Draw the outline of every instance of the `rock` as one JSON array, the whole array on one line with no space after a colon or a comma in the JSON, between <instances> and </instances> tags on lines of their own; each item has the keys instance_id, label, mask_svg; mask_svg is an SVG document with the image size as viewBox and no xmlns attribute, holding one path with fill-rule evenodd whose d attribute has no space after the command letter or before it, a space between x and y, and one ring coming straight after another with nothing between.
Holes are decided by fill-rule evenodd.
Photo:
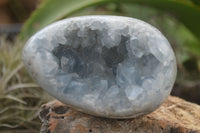
<instances>
[{"instance_id":1,"label":"rock","mask_svg":"<svg viewBox=\"0 0 200 133\"><path fill-rule=\"evenodd\" d=\"M49 103L42 105L40 112L40 118L42 121L41 133L134 133L192 133L200 133L200 106L183 100L177 97L169 96L167 100L154 112L145 116L132 119L126 119L122 120L101 118L100 117L96 117L79 112L68 107L64 104L58 101L49 102Z\"/></svg>"},{"instance_id":2,"label":"rock","mask_svg":"<svg viewBox=\"0 0 200 133\"><path fill-rule=\"evenodd\" d=\"M55 23L45 28L33 36L27 43L23 51L23 60L26 67L31 75L43 89L56 98L66 104L80 111L90 114L103 117L120 119L137 117L151 112L157 108L168 96L174 83L176 75L176 62L174 54L170 45L166 38L154 27L142 21L133 18L114 16L86 16L82 17L77 17L64 20Z\"/></svg>"}]
</instances>

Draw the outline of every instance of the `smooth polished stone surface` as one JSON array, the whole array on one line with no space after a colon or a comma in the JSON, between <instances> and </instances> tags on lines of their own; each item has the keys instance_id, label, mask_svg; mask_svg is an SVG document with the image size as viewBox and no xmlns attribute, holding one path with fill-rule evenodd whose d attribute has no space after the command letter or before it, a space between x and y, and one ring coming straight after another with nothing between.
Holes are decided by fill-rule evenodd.
<instances>
[{"instance_id":1,"label":"smooth polished stone surface","mask_svg":"<svg viewBox=\"0 0 200 133\"><path fill-rule=\"evenodd\" d=\"M176 62L174 54L167 39L154 27L140 20L126 17L112 16L86 16L71 18L59 21L46 27L34 35L26 44L23 51L23 59L25 66L35 81L50 94L67 105L83 112L98 116L110 118L132 118L152 112L167 98L173 86L176 75Z\"/></svg>"}]
</instances>

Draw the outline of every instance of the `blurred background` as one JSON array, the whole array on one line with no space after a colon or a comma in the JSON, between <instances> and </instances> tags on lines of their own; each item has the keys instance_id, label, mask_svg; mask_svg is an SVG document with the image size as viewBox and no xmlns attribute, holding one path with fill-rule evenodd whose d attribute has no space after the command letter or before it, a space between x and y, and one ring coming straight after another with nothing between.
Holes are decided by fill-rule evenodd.
<instances>
[{"instance_id":1,"label":"blurred background","mask_svg":"<svg viewBox=\"0 0 200 133\"><path fill-rule=\"evenodd\" d=\"M32 133L39 132L41 122L38 117L39 108L42 104L54 99L44 92L31 78L27 73L21 61L21 51L27 39L37 31L43 27L57 20L73 16L92 15L102 14L105 15L116 15L134 17L146 21L159 29L167 38L171 44L175 52L177 60L178 70L177 79L171 94L195 103L200 105L200 22L200 4L199 0L179 0L173 1L159 0L146 2L145 0L138 2L135 0L125 0L126 2L117 0L114 2L111 0L86 0L84 1L78 0L0 0L0 132L19 132L21 133L25 132Z\"/></svg>"}]
</instances>

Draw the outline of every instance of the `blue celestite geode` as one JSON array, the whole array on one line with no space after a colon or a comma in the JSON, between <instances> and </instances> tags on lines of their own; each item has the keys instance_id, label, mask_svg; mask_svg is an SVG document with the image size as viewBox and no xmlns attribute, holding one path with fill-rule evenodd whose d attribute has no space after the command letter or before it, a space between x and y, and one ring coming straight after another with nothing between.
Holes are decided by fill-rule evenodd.
<instances>
[{"instance_id":1,"label":"blue celestite geode","mask_svg":"<svg viewBox=\"0 0 200 133\"><path fill-rule=\"evenodd\" d=\"M161 32L152 26L140 20L126 17L112 16L86 16L71 18L59 21L46 27L31 37L25 46L23 52L23 61L25 66L33 78L43 89L56 98L69 106L86 113L98 116L110 118L132 118L149 113L156 109L168 96L173 86L176 75L176 62L174 54L167 39L161 33Z\"/></svg>"}]
</instances>

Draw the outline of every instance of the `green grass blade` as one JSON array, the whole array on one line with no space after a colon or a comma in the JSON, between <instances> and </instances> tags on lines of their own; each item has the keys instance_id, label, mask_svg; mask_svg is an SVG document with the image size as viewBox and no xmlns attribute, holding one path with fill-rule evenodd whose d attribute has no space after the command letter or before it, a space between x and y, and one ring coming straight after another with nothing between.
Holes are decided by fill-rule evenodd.
<instances>
[{"instance_id":1,"label":"green grass blade","mask_svg":"<svg viewBox=\"0 0 200 133\"><path fill-rule=\"evenodd\" d=\"M73 13L85 8L99 4L104 4L112 2L124 3L139 4L140 4L157 8L171 13L178 19L191 31L198 37L200 37L200 26L196 26L200 24L200 7L196 5L189 1L181 0L122 0L71 0L50 0L43 2L39 7L32 15L25 24L20 35L21 39L25 40L27 39L37 31L42 28L56 20L61 19L62 17L71 15Z\"/></svg>"}]
</instances>

